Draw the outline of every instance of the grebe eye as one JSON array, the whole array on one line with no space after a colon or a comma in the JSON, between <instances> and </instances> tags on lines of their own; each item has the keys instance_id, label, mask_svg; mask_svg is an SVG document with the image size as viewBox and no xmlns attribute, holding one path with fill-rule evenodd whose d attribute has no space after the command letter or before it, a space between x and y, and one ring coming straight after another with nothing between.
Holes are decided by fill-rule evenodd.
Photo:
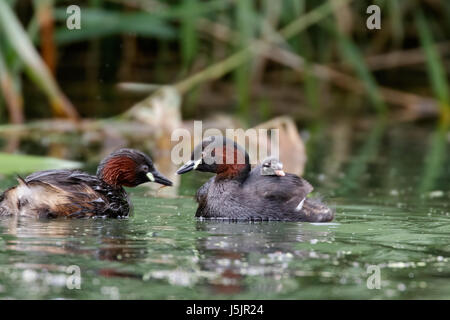
<instances>
[{"instance_id":1,"label":"grebe eye","mask_svg":"<svg viewBox=\"0 0 450 320\"><path fill-rule=\"evenodd\" d=\"M146 172L150 171L149 170L149 167L147 165L143 165L145 166L142 166L142 170Z\"/></svg>"}]
</instances>

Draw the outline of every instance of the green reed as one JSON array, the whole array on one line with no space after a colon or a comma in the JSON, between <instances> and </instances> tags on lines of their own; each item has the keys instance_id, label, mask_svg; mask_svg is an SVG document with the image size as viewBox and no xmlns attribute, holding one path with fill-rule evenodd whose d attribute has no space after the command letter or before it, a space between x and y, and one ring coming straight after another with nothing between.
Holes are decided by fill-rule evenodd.
<instances>
[{"instance_id":1,"label":"green reed","mask_svg":"<svg viewBox=\"0 0 450 320\"><path fill-rule=\"evenodd\" d=\"M192 0L180 1L170 0L164 1L152 0L150 6L147 1L124 0L90 0L81 3L81 30L68 30L64 24L67 17L66 8L72 2L64 0L54 0L52 10L56 28L53 36L58 50L63 50L66 46L76 42L97 41L121 41L119 37L129 36L155 41L154 65L155 73L162 83L182 81L227 58L239 53L257 39L277 39L275 44L304 59L305 67L299 78L292 70L261 57L258 53L252 50L250 59L244 58L245 62L233 64L232 77L228 78L225 71L220 79L233 85L235 98L235 113L247 120L258 114L277 114L276 103L256 103L267 98L261 86L265 81L265 75L276 69L281 75L280 82L270 85L283 85L286 79L295 79L299 94L305 97L306 108L320 109L322 103L319 80L309 65L318 64L339 68L346 65L353 68L343 70L352 75L363 85L365 94L373 106L375 113L384 114L391 110L378 90L383 83L383 72L374 72L365 62L368 56L409 49L411 45L418 42L423 49L429 81L423 83L440 102L440 114L450 114L447 74L444 65L444 57L440 57L434 44L448 38L450 7L446 1L435 1L433 6L420 2L378 0L348 1L343 4L342 9L331 9L338 1L327 1L281 0L275 4L268 0L216 0L208 1ZM23 27L15 15L16 1L1 1L0 23L1 43L6 67L12 75L20 75L25 71L50 98L55 109L61 108L61 103L54 103L58 98L64 101L58 85L39 60L35 48L41 49L42 41L36 14L47 0L35 2L33 16ZM239 36L237 41L225 41L205 32L198 27L203 18L226 27ZM367 7L374 3L380 6L382 11L382 29L377 31L368 30L365 25ZM168 63L175 64L179 71L176 77L169 77L162 66ZM320 21L324 11L333 11L325 23ZM299 18L307 13L313 13L307 21ZM311 26L306 30L298 31L305 23ZM119 59L111 59L118 65L126 62ZM441 10L442 16L436 15L436 9ZM266 111L268 104L275 110ZM349 25L342 30L342 23ZM350 13L347 22L345 13ZM428 18L421 12L426 10ZM173 57L169 63L168 56ZM205 79L204 82L216 79Z\"/></svg>"}]
</instances>

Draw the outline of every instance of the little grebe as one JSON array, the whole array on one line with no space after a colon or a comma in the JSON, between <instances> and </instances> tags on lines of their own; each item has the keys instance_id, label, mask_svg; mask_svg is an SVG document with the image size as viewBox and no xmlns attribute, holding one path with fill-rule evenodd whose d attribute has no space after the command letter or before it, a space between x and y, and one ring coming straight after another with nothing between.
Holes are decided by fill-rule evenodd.
<instances>
[{"instance_id":1,"label":"little grebe","mask_svg":"<svg viewBox=\"0 0 450 320\"><path fill-rule=\"evenodd\" d=\"M280 160L274 157L270 157L263 160L260 166L260 169L261 175L268 175L285 176L285 174L283 170L283 165Z\"/></svg>"},{"instance_id":2,"label":"little grebe","mask_svg":"<svg viewBox=\"0 0 450 320\"><path fill-rule=\"evenodd\" d=\"M293 174L282 172L282 164L276 159L271 158L267 159L260 165L251 170L248 153L233 141L219 136L213 136L207 138L195 148L190 160L177 171L178 175L194 170L216 173L216 176L207 181L197 192L196 197L198 204L196 216L207 218L225 218L239 220L276 220L321 222L332 221L335 212L317 200L306 197L314 189L306 180Z\"/></svg>"},{"instance_id":3,"label":"little grebe","mask_svg":"<svg viewBox=\"0 0 450 320\"><path fill-rule=\"evenodd\" d=\"M0 215L10 215L31 216L48 218L61 217L79 218L83 217L102 216L114 218L128 216L131 206L128 196L122 186L133 187L146 182L156 182L170 187L173 184L155 169L152 160L142 152L131 149L119 149L108 156L99 164L96 177L78 170L51 170L36 172L28 176L24 179L18 178L19 185L8 189L0 196Z\"/></svg>"}]
</instances>

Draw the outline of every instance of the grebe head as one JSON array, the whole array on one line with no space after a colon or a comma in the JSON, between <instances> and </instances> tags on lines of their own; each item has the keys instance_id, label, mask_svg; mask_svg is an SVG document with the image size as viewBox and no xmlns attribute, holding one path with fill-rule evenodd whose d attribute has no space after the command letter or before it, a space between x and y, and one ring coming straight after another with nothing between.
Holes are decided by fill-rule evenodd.
<instances>
[{"instance_id":1,"label":"grebe head","mask_svg":"<svg viewBox=\"0 0 450 320\"><path fill-rule=\"evenodd\" d=\"M282 162L278 159L274 157L271 157L264 159L261 164L261 175L270 175L285 176L285 174L283 170L283 166Z\"/></svg>"},{"instance_id":2,"label":"grebe head","mask_svg":"<svg viewBox=\"0 0 450 320\"><path fill-rule=\"evenodd\" d=\"M211 136L206 138L197 146L195 148L191 156L191 160L177 170L177 174L182 174L194 170L216 173L218 179L245 179L251 169L248 155L246 151L235 142L222 136Z\"/></svg>"},{"instance_id":3,"label":"grebe head","mask_svg":"<svg viewBox=\"0 0 450 320\"><path fill-rule=\"evenodd\" d=\"M155 168L151 159L145 154L137 150L124 148L115 151L105 158L99 165L97 172L97 176L108 184L115 186L119 186L134 187L140 184L148 182L156 182L167 186L171 186L172 182L166 178L159 172Z\"/></svg>"}]
</instances>

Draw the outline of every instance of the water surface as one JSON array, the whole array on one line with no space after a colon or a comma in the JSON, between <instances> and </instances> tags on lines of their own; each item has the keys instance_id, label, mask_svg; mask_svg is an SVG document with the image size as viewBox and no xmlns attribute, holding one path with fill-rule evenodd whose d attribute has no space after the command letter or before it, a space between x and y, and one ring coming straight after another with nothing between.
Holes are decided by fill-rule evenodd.
<instances>
[{"instance_id":1,"label":"water surface","mask_svg":"<svg viewBox=\"0 0 450 320\"><path fill-rule=\"evenodd\" d=\"M363 299L450 298L450 255L449 158L449 134L415 127L385 128L375 127L351 135L351 141L343 145L333 130L314 135L308 143L309 159L306 177L316 186L317 194L337 210L336 218L332 223L320 224L289 222L237 222L199 221L194 218L196 206L192 196L196 190L209 176L196 172L183 177L179 198L148 197L146 188L130 189L135 209L132 218L120 220L97 219L81 220L45 220L2 218L0 222L0 298L29 299L326 299ZM66 268L73 264L81 269L81 289L67 289L68 274ZM381 289L368 289L369 266L380 267ZM0 184L2 190L13 181L7 176Z\"/></svg>"}]
</instances>

